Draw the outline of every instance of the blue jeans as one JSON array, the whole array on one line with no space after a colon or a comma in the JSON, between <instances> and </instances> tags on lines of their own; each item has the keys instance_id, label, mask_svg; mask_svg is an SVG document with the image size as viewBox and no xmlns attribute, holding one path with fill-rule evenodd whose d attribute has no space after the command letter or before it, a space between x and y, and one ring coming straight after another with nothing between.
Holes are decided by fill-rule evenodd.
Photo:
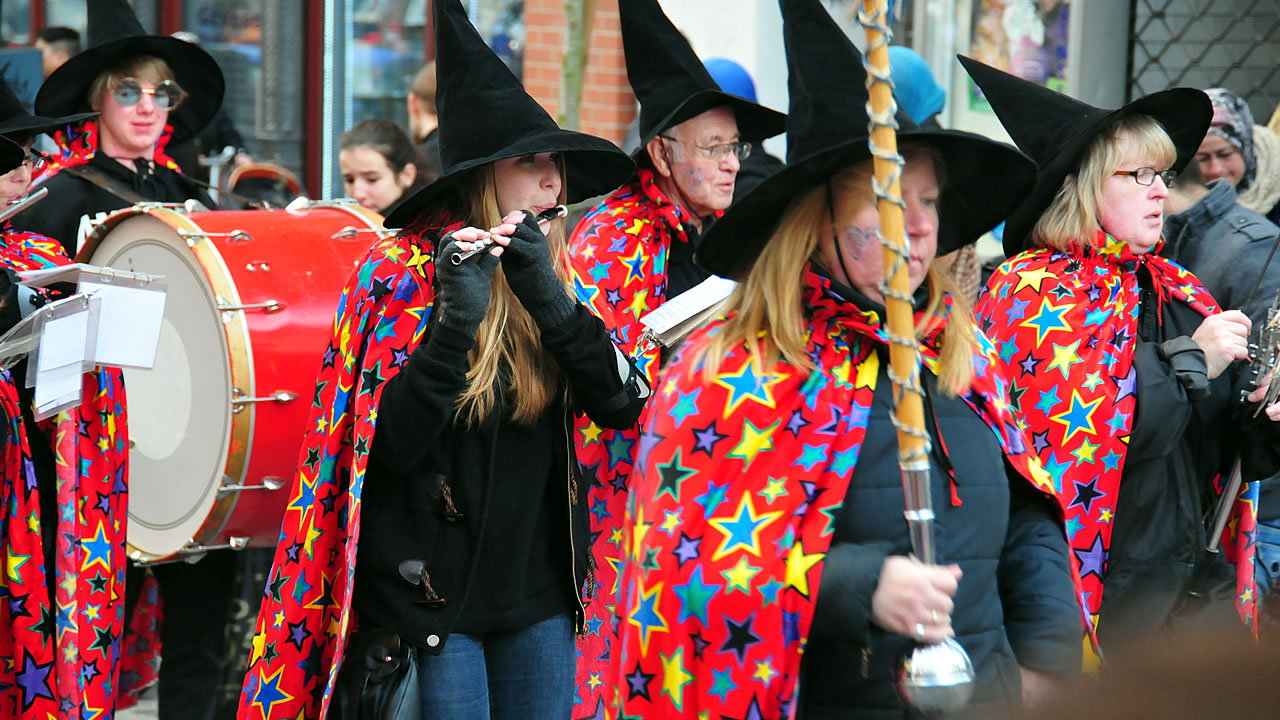
<instances>
[{"instance_id":1,"label":"blue jeans","mask_svg":"<svg viewBox=\"0 0 1280 720\"><path fill-rule=\"evenodd\" d=\"M418 672L423 710L422 720L444 719L453 720L512 720L528 718L570 718L572 711L576 666L576 650L572 615L562 614L518 630L480 634L450 634L440 655L417 652Z\"/></svg>"}]
</instances>

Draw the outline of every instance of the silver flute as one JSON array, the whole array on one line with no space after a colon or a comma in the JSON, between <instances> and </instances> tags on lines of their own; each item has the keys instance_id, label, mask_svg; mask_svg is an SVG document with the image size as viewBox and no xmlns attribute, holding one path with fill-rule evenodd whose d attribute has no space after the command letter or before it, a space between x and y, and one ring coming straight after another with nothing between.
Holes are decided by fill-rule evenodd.
<instances>
[{"instance_id":1,"label":"silver flute","mask_svg":"<svg viewBox=\"0 0 1280 720\"><path fill-rule=\"evenodd\" d=\"M43 199L48 195L48 187L40 187L34 191L11 203L0 211L0 223L21 212Z\"/></svg>"},{"instance_id":2,"label":"silver flute","mask_svg":"<svg viewBox=\"0 0 1280 720\"><path fill-rule=\"evenodd\" d=\"M487 251L494 242L491 237L476 241L471 249L464 252L456 252L451 255L451 262L455 265L459 265L466 260L474 256ZM554 219L566 216L568 211L566 205L557 205L537 215L536 220L540 226L548 224Z\"/></svg>"}]
</instances>

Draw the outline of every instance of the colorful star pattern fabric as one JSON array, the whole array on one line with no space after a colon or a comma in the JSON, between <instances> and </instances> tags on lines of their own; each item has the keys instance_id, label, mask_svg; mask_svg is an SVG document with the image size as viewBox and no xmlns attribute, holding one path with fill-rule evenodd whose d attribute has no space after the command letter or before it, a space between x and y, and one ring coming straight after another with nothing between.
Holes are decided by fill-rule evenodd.
<instances>
[{"instance_id":1,"label":"colorful star pattern fabric","mask_svg":"<svg viewBox=\"0 0 1280 720\"><path fill-rule=\"evenodd\" d=\"M90 119L76 125L67 126L53 133L52 137L58 149L58 153L49 157L50 161L33 180L33 185L42 182L64 168L87 164L96 154L98 143L98 132L95 120ZM166 155L164 151L172 135L173 129L172 125L166 125L157 143L153 160L156 164L180 173L181 171L176 161Z\"/></svg>"},{"instance_id":2,"label":"colorful star pattern fabric","mask_svg":"<svg viewBox=\"0 0 1280 720\"><path fill-rule=\"evenodd\" d=\"M643 327L638 319L666 301L668 259L672 243L689 242L684 211L669 201L655 185L652 171L641 169L634 180L613 193L584 217L570 237L570 259L577 298L604 322L615 344L631 357L655 388L659 367L659 349L638 347ZM589 501L595 588L588 588L587 631L578 641L578 666L574 718L591 718L599 707L608 706L613 687L599 681L608 668L612 637L618 562L621 558L621 522L625 508L626 492L644 413L634 429L625 430L602 429L583 416L575 421L576 452L583 476L590 480Z\"/></svg>"},{"instance_id":3,"label":"colorful star pattern fabric","mask_svg":"<svg viewBox=\"0 0 1280 720\"><path fill-rule=\"evenodd\" d=\"M315 391L308 433L304 439L277 550L260 609L238 716L242 720L270 720L323 717L327 711L352 622L351 605L360 522L360 501L382 388L400 371L423 338L433 305L433 240L441 228L419 225L396 237L379 240L357 266L338 303L331 342L325 352Z\"/></svg>"},{"instance_id":4,"label":"colorful star pattern fabric","mask_svg":"<svg viewBox=\"0 0 1280 720\"><path fill-rule=\"evenodd\" d=\"M981 326L995 344L1011 379L1011 392L1017 411L1032 434L1035 452L1051 475L1065 514L1068 539L1078 562L1089 613L1097 621L1116 505L1136 403L1136 372L1132 360L1138 338L1140 292L1136 270L1141 265L1149 270L1160 304L1181 301L1206 317L1219 312L1214 299L1193 274L1157 254L1160 248L1135 256L1124 243L1100 232L1093 248L1064 253L1045 248L1024 252L1005 262L993 275L975 309ZM1226 541L1226 557L1237 565L1238 587L1237 606L1247 623L1254 615L1252 544L1240 540L1256 525L1256 485L1243 488Z\"/></svg>"},{"instance_id":5,"label":"colorful star pattern fabric","mask_svg":"<svg viewBox=\"0 0 1280 720\"><path fill-rule=\"evenodd\" d=\"M713 379L705 379L697 352L722 328L722 320L694 333L666 371L643 434L624 527L618 635L610 669L618 717L675 718L783 718L794 710L801 656L809 634L824 561L864 436L881 363L876 348L887 344L877 315L861 310L832 293L828 281L808 270L803 278L810 358L817 369L808 375L781 361L766 370L756 367L746 344L731 349ZM1010 408L988 344L980 342L974 381L963 399L989 424L1013 465L1041 491L1051 492L1050 480L1034 457ZM925 337L923 356L932 370L936 364L936 343L946 323L940 323ZM679 417L672 411L692 393L691 408Z\"/></svg>"},{"instance_id":6,"label":"colorful star pattern fabric","mask_svg":"<svg viewBox=\"0 0 1280 720\"><path fill-rule=\"evenodd\" d=\"M99 369L84 375L82 405L40 422L54 450L58 517L43 517L40 511L39 486L16 388L8 372L0 373L0 407L4 412L5 443L0 458L4 481L0 489L0 540L3 544L4 577L0 596L0 718L47 719L111 718L117 703L123 612L127 502L127 421L122 374L116 369ZM40 235L5 231L0 238L0 262L20 272L70 263L58 242ZM46 534L55 535L55 567L46 567L43 545ZM48 591L52 576L54 598Z\"/></svg>"}]
</instances>

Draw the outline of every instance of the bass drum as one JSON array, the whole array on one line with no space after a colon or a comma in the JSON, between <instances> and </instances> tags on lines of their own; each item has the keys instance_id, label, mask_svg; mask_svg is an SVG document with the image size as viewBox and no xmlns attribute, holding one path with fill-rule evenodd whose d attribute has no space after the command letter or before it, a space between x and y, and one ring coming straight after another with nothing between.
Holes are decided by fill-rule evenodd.
<instances>
[{"instance_id":1,"label":"bass drum","mask_svg":"<svg viewBox=\"0 0 1280 720\"><path fill-rule=\"evenodd\" d=\"M191 558L211 549L275 546L304 434L316 377L331 335L337 301L354 267L384 230L380 215L347 202L329 202L279 210L186 212L181 206L143 204L112 213L96 224L77 259L97 265L164 276L167 295L155 366L150 370L124 369L130 426L128 550L131 559L143 563Z\"/></svg>"}]
</instances>

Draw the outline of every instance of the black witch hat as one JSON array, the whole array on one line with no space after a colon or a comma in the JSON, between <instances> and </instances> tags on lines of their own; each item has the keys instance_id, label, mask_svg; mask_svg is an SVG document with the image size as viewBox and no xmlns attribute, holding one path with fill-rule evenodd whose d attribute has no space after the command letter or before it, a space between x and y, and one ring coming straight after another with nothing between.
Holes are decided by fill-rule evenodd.
<instances>
[{"instance_id":1,"label":"black witch hat","mask_svg":"<svg viewBox=\"0 0 1280 720\"><path fill-rule=\"evenodd\" d=\"M784 114L723 91L711 76L683 36L665 15L657 0L620 0L620 20L628 79L640 105L639 122L640 152L658 133L716 107L729 107L735 114L740 137L755 142L780 134L786 128Z\"/></svg>"},{"instance_id":2,"label":"black witch hat","mask_svg":"<svg viewBox=\"0 0 1280 720\"><path fill-rule=\"evenodd\" d=\"M1039 167L1034 183L1022 202L1007 220L1003 240L1005 255L1011 257L1025 249L1035 224L1061 188L1066 177L1077 170L1087 149L1094 138L1121 117L1134 114L1148 115L1161 124L1175 145L1178 157L1172 169L1181 170L1193 158L1211 123L1212 105L1204 91L1187 88L1165 90L1133 101L1116 110L1101 109L963 56L959 56L960 62L982 91L1003 126L1017 146L1033 158Z\"/></svg>"},{"instance_id":3,"label":"black witch hat","mask_svg":"<svg viewBox=\"0 0 1280 720\"><path fill-rule=\"evenodd\" d=\"M0 136L11 136L15 140L24 140L26 136L53 131L64 126L76 123L95 116L96 112L79 113L62 117L46 117L31 114L23 103L4 80L0 78Z\"/></svg>"},{"instance_id":4,"label":"black witch hat","mask_svg":"<svg viewBox=\"0 0 1280 720\"><path fill-rule=\"evenodd\" d=\"M696 254L696 262L710 272L727 277L739 277L754 262L790 202L813 185L825 182L836 172L870 157L866 78L862 55L817 0L780 0L789 73L790 106L787 121L787 165L735 203L708 229ZM897 112L899 145L910 141L934 149L941 157L946 168L939 209L938 256L973 242L1007 216L1034 177L1034 164L1015 148L972 133L916 126L904 112Z\"/></svg>"},{"instance_id":5,"label":"black witch hat","mask_svg":"<svg viewBox=\"0 0 1280 720\"><path fill-rule=\"evenodd\" d=\"M386 227L403 227L415 219L422 209L454 187L469 171L503 159L538 153L561 152L566 166L566 196L571 203L613 191L634 172L634 162L614 144L601 138L559 128L549 114L524 91L521 83L480 37L458 0L435 0L433 6L437 56L437 80L436 103L439 116L439 143L443 172L438 179L404 200L385 220Z\"/></svg>"},{"instance_id":6,"label":"black witch hat","mask_svg":"<svg viewBox=\"0 0 1280 720\"><path fill-rule=\"evenodd\" d=\"M214 59L198 46L172 37L147 35L126 0L91 0L88 5L87 48L66 62L47 78L37 94L35 109L40 115L63 116L90 111L88 93L97 77L124 59L137 55L153 56L164 60L173 72L177 82L187 94L181 105L169 114L169 122L174 128L170 144L176 144L195 135L211 121L223 101L224 81L222 73Z\"/></svg>"},{"instance_id":7,"label":"black witch hat","mask_svg":"<svg viewBox=\"0 0 1280 720\"><path fill-rule=\"evenodd\" d=\"M0 135L0 176L15 170L22 164L26 157L26 149L8 137Z\"/></svg>"}]
</instances>

